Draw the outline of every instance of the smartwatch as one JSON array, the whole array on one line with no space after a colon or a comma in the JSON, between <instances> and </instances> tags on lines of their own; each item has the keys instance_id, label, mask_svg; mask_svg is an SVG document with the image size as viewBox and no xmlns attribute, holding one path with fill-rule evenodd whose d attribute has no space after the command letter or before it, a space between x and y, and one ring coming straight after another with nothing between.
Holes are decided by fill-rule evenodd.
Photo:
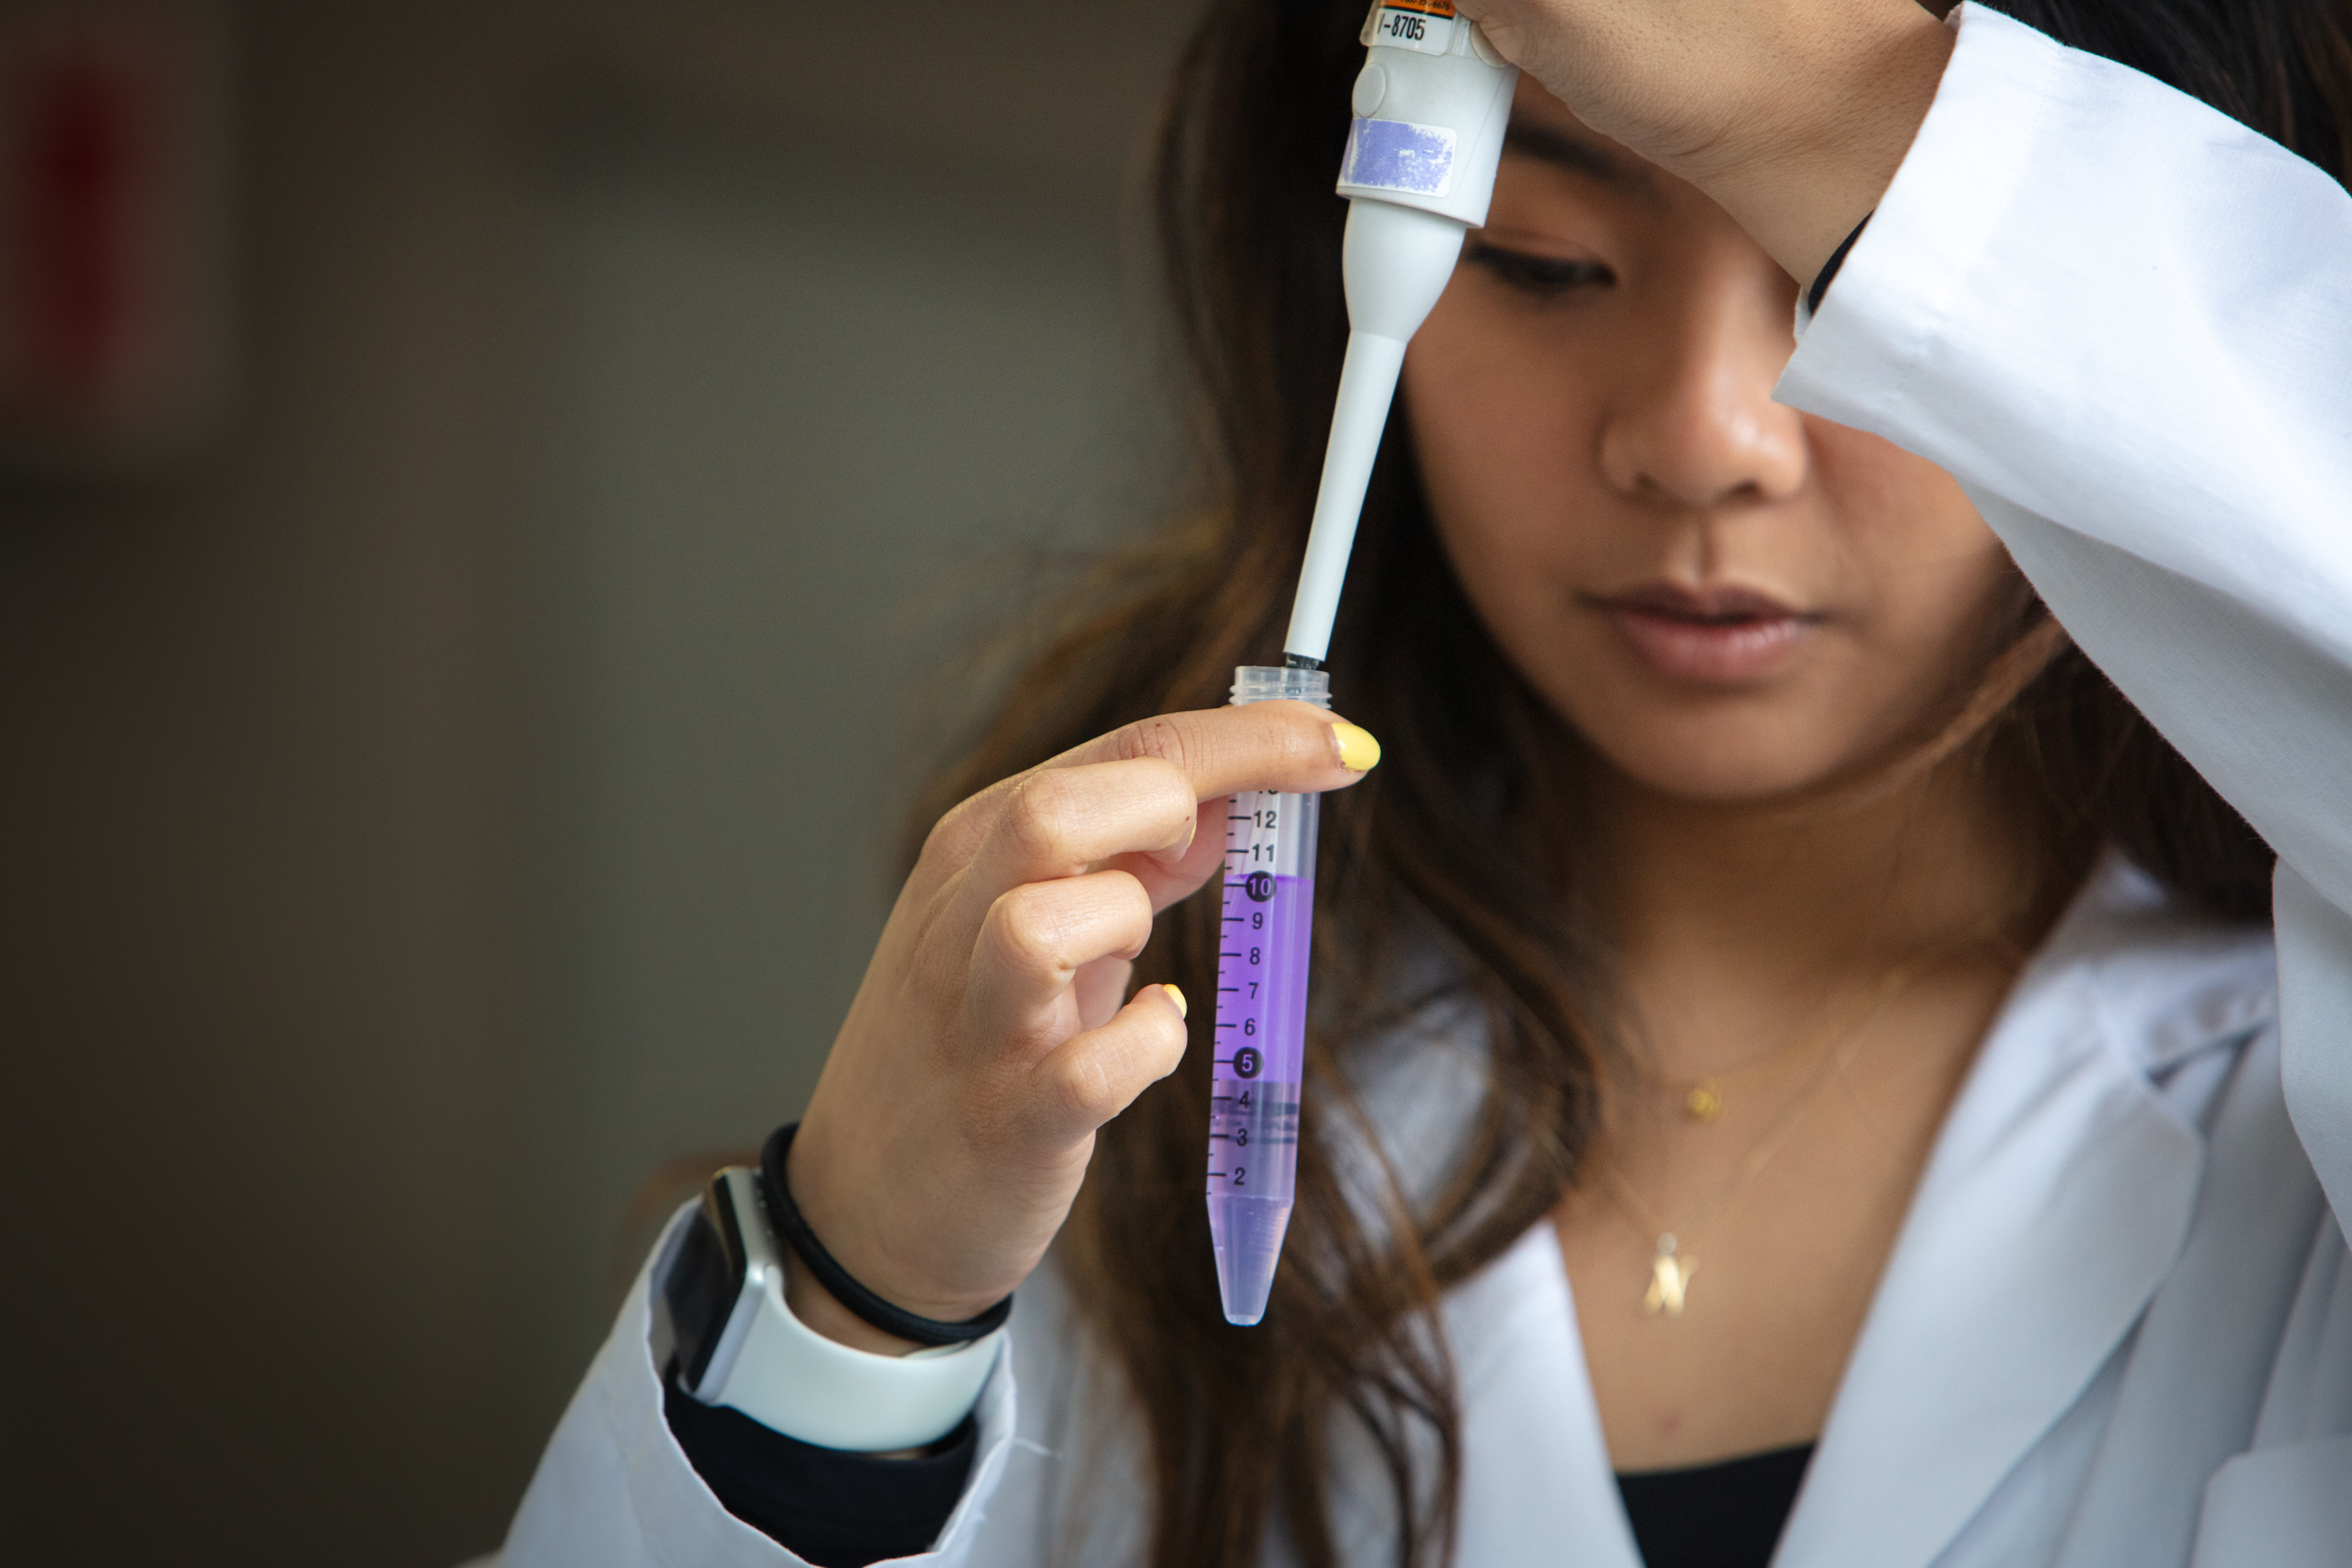
<instances>
[{"instance_id":1,"label":"smartwatch","mask_svg":"<svg viewBox=\"0 0 2352 1568\"><path fill-rule=\"evenodd\" d=\"M756 1171L730 1166L711 1178L697 1213L677 1230L656 1273L656 1302L667 1322L677 1386L703 1405L730 1406L774 1431L817 1447L859 1452L887 1452L924 1447L946 1436L971 1413L996 1363L1005 1332L1002 1328L967 1343L928 1348L899 1357L857 1350L826 1338L796 1320L784 1301L784 1258L767 1217Z\"/></svg>"}]
</instances>

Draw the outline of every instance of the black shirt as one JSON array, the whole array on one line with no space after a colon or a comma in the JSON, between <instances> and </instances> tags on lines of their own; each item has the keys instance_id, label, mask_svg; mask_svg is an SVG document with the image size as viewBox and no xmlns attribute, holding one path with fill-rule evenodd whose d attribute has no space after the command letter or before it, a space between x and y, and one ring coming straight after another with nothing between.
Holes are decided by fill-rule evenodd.
<instances>
[{"instance_id":1,"label":"black shirt","mask_svg":"<svg viewBox=\"0 0 2352 1568\"><path fill-rule=\"evenodd\" d=\"M1807 1444L1688 1468L1618 1474L1618 1485L1645 1568L1765 1568L1778 1543L1813 1453L1813 1445Z\"/></svg>"}]
</instances>

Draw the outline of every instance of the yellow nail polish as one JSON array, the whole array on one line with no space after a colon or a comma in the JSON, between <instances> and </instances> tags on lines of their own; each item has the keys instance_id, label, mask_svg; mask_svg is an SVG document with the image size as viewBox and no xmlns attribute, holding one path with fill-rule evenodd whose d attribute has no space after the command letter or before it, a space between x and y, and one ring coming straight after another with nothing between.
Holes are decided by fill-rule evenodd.
<instances>
[{"instance_id":1,"label":"yellow nail polish","mask_svg":"<svg viewBox=\"0 0 2352 1568\"><path fill-rule=\"evenodd\" d=\"M1180 1014L1180 1018L1189 1017L1189 1005L1181 990L1174 984L1165 984L1161 986Z\"/></svg>"},{"instance_id":2,"label":"yellow nail polish","mask_svg":"<svg viewBox=\"0 0 2352 1568\"><path fill-rule=\"evenodd\" d=\"M1332 725L1332 733L1339 753L1340 764L1348 770L1360 773L1370 771L1381 760L1381 748L1377 740L1370 731L1350 723L1339 722Z\"/></svg>"}]
</instances>

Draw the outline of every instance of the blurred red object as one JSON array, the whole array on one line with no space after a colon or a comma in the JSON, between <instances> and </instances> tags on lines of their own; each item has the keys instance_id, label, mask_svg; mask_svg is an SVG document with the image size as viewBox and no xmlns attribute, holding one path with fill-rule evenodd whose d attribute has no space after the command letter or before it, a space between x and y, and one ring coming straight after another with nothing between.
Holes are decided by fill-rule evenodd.
<instances>
[{"instance_id":1,"label":"blurred red object","mask_svg":"<svg viewBox=\"0 0 2352 1568\"><path fill-rule=\"evenodd\" d=\"M200 3L19 3L0 6L0 463L16 469L135 470L189 453L216 422L226 386L228 310L223 258L228 194L222 154L223 39L215 8Z\"/></svg>"}]
</instances>

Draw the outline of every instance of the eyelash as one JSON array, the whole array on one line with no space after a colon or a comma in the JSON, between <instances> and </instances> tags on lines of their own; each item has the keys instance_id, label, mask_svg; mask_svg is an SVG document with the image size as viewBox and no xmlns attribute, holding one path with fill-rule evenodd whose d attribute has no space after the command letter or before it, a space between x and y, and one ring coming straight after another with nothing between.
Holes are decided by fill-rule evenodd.
<instances>
[{"instance_id":1,"label":"eyelash","mask_svg":"<svg viewBox=\"0 0 2352 1568\"><path fill-rule=\"evenodd\" d=\"M1547 300L1580 289L1602 286L1616 281L1613 272L1599 263L1541 257L1475 241L1467 259L1484 268L1507 285L1534 298Z\"/></svg>"}]
</instances>

